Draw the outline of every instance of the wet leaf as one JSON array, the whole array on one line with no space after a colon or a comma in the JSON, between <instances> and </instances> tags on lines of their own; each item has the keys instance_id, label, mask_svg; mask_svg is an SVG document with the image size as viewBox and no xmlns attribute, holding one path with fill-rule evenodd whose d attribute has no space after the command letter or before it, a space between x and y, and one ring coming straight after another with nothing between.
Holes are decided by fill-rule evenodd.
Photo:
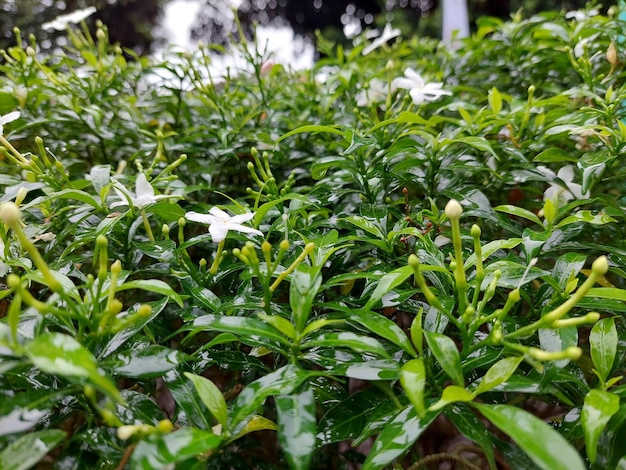
<instances>
[{"instance_id":1,"label":"wet leaf","mask_svg":"<svg viewBox=\"0 0 626 470\"><path fill-rule=\"evenodd\" d=\"M499 429L510 437L529 457L538 467L544 470L582 470L586 468L578 452L564 437L543 421L523 409L508 405L489 405L473 403L473 405L490 421Z\"/></svg>"},{"instance_id":2,"label":"wet leaf","mask_svg":"<svg viewBox=\"0 0 626 470\"><path fill-rule=\"evenodd\" d=\"M371 470L380 469L391 463L397 458L405 454L422 434L439 413L431 411L420 418L414 406L410 405L397 414L395 418L385 426L374 443L370 452L362 467L362 470Z\"/></svg>"},{"instance_id":3,"label":"wet leaf","mask_svg":"<svg viewBox=\"0 0 626 470\"><path fill-rule=\"evenodd\" d=\"M121 395L113 382L99 371L97 363L92 354L73 338L67 335L59 333L46 333L39 336L25 347L25 353L36 367L47 373L75 379L87 379L95 386L116 400L122 401Z\"/></svg>"},{"instance_id":4,"label":"wet leaf","mask_svg":"<svg viewBox=\"0 0 626 470\"><path fill-rule=\"evenodd\" d=\"M457 347L452 339L442 334L426 331L424 333L428 346L437 362L450 378L459 386L464 386L464 381L460 357Z\"/></svg>"},{"instance_id":5,"label":"wet leaf","mask_svg":"<svg viewBox=\"0 0 626 470\"><path fill-rule=\"evenodd\" d=\"M201 429L191 428L184 428L172 433L152 437L148 440L140 442L135 449L130 460L130 467L135 470L146 470L163 469L170 465L216 450L222 442L222 437Z\"/></svg>"},{"instance_id":6,"label":"wet leaf","mask_svg":"<svg viewBox=\"0 0 626 470\"><path fill-rule=\"evenodd\" d=\"M496 387L502 383L505 382L512 376L523 359L523 357L508 357L500 360L491 366L485 374L478 387L474 390L474 394L477 395L483 393Z\"/></svg>"},{"instance_id":7,"label":"wet leaf","mask_svg":"<svg viewBox=\"0 0 626 470\"><path fill-rule=\"evenodd\" d=\"M137 280L126 282L117 287L117 291L122 291L132 289L139 289L164 295L172 299L181 307L183 307L183 303L181 297L167 284L161 280L153 279L147 280Z\"/></svg>"},{"instance_id":8,"label":"wet leaf","mask_svg":"<svg viewBox=\"0 0 626 470\"><path fill-rule=\"evenodd\" d=\"M292 322L297 332L302 333L308 320L313 303L322 283L322 278L319 267L308 266L304 264L300 264L292 274L290 285L290 295L289 300L291 308Z\"/></svg>"},{"instance_id":9,"label":"wet leaf","mask_svg":"<svg viewBox=\"0 0 626 470\"><path fill-rule=\"evenodd\" d=\"M425 411L424 392L426 381L426 375L424 363L422 358L416 358L405 363L400 370L400 382L405 392L420 415Z\"/></svg>"},{"instance_id":10,"label":"wet leaf","mask_svg":"<svg viewBox=\"0 0 626 470\"><path fill-rule=\"evenodd\" d=\"M24 435L11 442L7 447L0 452L0 468L3 470L27 470L31 468L35 465L42 459L66 437L66 433L60 430L50 429L49 430L35 431Z\"/></svg>"},{"instance_id":11,"label":"wet leaf","mask_svg":"<svg viewBox=\"0 0 626 470\"><path fill-rule=\"evenodd\" d=\"M198 395L202 401L211 413L223 427L223 430L227 428L228 411L226 402L222 393L216 385L211 381L201 376L189 373L184 373L185 376L192 381Z\"/></svg>"},{"instance_id":12,"label":"wet leaf","mask_svg":"<svg viewBox=\"0 0 626 470\"><path fill-rule=\"evenodd\" d=\"M271 396L289 394L305 380L309 377L308 373L296 366L292 365L287 365L271 373L266 375L246 386L234 402L232 406L230 418L230 428L234 428L243 420L252 414L255 409L264 403L267 398Z\"/></svg>"},{"instance_id":13,"label":"wet leaf","mask_svg":"<svg viewBox=\"0 0 626 470\"><path fill-rule=\"evenodd\" d=\"M584 404L582 409L581 418L585 439L586 452L591 462L595 462L597 454L597 445L601 435L612 416L619 410L620 402L619 396L602 390L592 389L585 397Z\"/></svg>"},{"instance_id":14,"label":"wet leaf","mask_svg":"<svg viewBox=\"0 0 626 470\"><path fill-rule=\"evenodd\" d=\"M278 437L290 468L298 470L309 469L316 442L316 406L312 389L307 385L298 392L287 395L278 395L275 399L278 417Z\"/></svg>"},{"instance_id":15,"label":"wet leaf","mask_svg":"<svg viewBox=\"0 0 626 470\"><path fill-rule=\"evenodd\" d=\"M605 382L611 372L617 351L618 339L614 318L606 318L596 322L591 331L589 338L591 357L595 368Z\"/></svg>"}]
</instances>

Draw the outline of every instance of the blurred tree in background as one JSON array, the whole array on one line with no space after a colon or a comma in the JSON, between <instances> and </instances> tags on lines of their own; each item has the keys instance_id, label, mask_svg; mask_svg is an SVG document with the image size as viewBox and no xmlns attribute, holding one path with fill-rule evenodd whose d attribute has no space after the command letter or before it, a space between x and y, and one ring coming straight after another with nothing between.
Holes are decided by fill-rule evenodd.
<instances>
[{"instance_id":1,"label":"blurred tree in background","mask_svg":"<svg viewBox=\"0 0 626 470\"><path fill-rule=\"evenodd\" d=\"M49 32L42 30L41 25L54 19L60 15L91 6L95 6L98 12L86 20L92 26L97 18L107 25L112 42L118 42L124 46L132 49L139 54L145 54L160 42L155 35L156 28L159 24L163 4L168 0L0 0L0 49L4 49L15 43L13 28L18 27L22 32L22 37L26 39L30 34L34 34L40 46L45 49L52 47L55 43L62 44L65 39L64 35L54 32Z\"/></svg>"},{"instance_id":2,"label":"blurred tree in background","mask_svg":"<svg viewBox=\"0 0 626 470\"><path fill-rule=\"evenodd\" d=\"M289 25L299 34L312 37L315 30L322 30L325 36L336 41L345 40L344 30L350 28L357 33L364 28L381 26L390 20L405 33L411 32L435 36L439 35L440 19L438 12L438 0L242 0L236 13L243 30L249 36L255 25ZM102 20L108 27L111 40L142 54L148 53L165 40L157 34L164 4L171 0L0 0L0 48L5 48L14 43L13 27L20 27L24 38L33 33L42 48L50 48L58 41L64 41L63 35L43 31L40 26L61 14L94 5L99 11L87 21L92 25L96 19ZM208 43L227 44L230 35L237 34L237 26L229 0L198 0L202 4L199 17L192 32L194 38ZM505 19L521 7L527 16L542 10L569 10L583 7L587 0L469 0L469 8L473 20L482 15L496 16Z\"/></svg>"}]
</instances>

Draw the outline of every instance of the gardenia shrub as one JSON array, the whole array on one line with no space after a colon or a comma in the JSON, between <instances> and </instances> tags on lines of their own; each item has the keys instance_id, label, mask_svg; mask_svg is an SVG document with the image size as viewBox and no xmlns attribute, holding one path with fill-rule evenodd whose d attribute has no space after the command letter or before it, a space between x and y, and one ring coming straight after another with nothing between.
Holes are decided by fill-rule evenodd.
<instances>
[{"instance_id":1,"label":"gardenia shrub","mask_svg":"<svg viewBox=\"0 0 626 470\"><path fill-rule=\"evenodd\" d=\"M245 40L238 44L248 66L215 76L211 47L155 58L138 57L110 42L104 24L91 36L84 25L65 24L69 46L45 56L16 30L16 46L1 52L0 81L0 361L0 468L114 469L201 468L434 468L445 463L458 468L610 469L625 466L626 390L623 383L626 264L623 154L626 141L623 24L614 6L605 17L593 10L545 13L528 19L517 13L509 23L483 17L476 33L451 50L434 39L405 37L387 25L380 39L364 33L347 50L319 37L320 59L311 70L291 71Z\"/></svg>"}]
</instances>

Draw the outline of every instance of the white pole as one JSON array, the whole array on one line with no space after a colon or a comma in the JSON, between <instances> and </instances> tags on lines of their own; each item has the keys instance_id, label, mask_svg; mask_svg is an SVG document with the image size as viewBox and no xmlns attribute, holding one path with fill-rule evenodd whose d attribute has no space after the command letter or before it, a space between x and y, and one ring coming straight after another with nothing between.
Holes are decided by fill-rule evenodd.
<instances>
[{"instance_id":1,"label":"white pole","mask_svg":"<svg viewBox=\"0 0 626 470\"><path fill-rule=\"evenodd\" d=\"M469 36L469 26L467 0L443 0L442 20L443 24L442 29L442 38L445 43L451 47L453 35L456 31L455 39L460 39Z\"/></svg>"}]
</instances>

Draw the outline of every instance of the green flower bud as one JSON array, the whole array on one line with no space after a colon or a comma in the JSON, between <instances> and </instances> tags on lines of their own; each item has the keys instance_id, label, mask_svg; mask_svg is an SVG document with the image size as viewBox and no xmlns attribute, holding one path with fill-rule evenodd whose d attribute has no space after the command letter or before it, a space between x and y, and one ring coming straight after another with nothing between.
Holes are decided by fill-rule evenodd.
<instances>
[{"instance_id":1,"label":"green flower bud","mask_svg":"<svg viewBox=\"0 0 626 470\"><path fill-rule=\"evenodd\" d=\"M6 202L0 205L0 220L11 226L19 223L21 216L21 212L19 208L15 203L11 202Z\"/></svg>"}]
</instances>

